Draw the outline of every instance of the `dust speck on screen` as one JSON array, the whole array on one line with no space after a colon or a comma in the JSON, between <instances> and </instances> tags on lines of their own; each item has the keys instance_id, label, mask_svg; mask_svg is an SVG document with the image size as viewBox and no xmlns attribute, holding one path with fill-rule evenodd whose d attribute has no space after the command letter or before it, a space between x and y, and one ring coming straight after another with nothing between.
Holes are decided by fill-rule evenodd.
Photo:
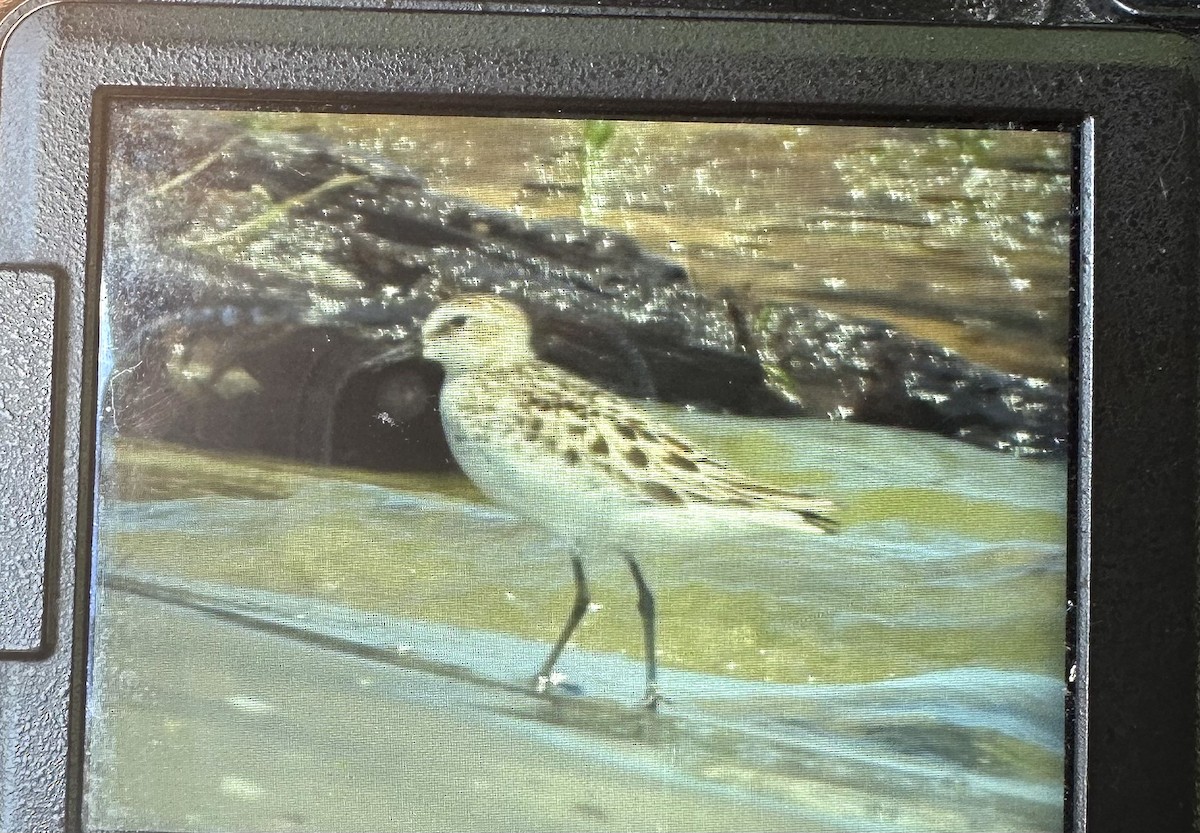
<instances>
[{"instance_id":1,"label":"dust speck on screen","mask_svg":"<svg viewBox=\"0 0 1200 833\"><path fill-rule=\"evenodd\" d=\"M1051 131L522 117L269 112L125 102L110 111L103 232L85 827L172 831L1054 831L1063 828L1072 136Z\"/></svg>"}]
</instances>

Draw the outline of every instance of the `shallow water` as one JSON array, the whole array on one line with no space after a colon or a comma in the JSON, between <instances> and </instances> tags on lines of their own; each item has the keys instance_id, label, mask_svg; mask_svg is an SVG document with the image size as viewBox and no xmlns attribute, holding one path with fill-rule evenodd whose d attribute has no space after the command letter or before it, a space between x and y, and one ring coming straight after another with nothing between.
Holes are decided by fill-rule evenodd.
<instances>
[{"instance_id":1,"label":"shallow water","mask_svg":"<svg viewBox=\"0 0 1200 833\"><path fill-rule=\"evenodd\" d=\"M558 665L576 695L544 699L527 693L526 683L564 619L573 591L564 547L484 503L466 483L442 477L380 476L220 457L148 444L107 445L96 579L97 645L90 740L95 750L122 748L113 738L122 696L114 681L138 667L138 644L104 622L130 590L229 621L355 656L380 650L401 667L434 676L445 710L502 722L530 742L575 750L594 768L645 772L646 783L676 780L694 790L816 815L795 829L1057 830L1061 825L1065 587L1065 466L1016 459L909 432L822 422L775 422L676 413L686 431L740 467L775 482L817 490L838 502L842 532L829 536L707 529L701 541L665 541L641 561L658 599L660 664L669 702L659 716L641 713L641 629L625 564L602 542L587 554L595 607ZM542 809L551 828L556 804L550 795ZM97 791L93 799L100 810L114 792ZM256 661L251 654L224 658L231 665ZM464 694L446 701L446 680ZM394 695L423 698L420 685ZM741 829L734 815L719 829ZM641 733L629 749L631 724Z\"/></svg>"}]
</instances>

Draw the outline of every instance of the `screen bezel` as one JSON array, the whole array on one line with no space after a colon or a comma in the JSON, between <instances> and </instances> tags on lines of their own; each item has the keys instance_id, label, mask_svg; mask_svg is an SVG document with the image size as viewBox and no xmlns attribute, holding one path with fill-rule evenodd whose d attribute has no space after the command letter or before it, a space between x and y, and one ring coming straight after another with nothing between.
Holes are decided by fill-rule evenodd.
<instances>
[{"instance_id":1,"label":"screen bezel","mask_svg":"<svg viewBox=\"0 0 1200 833\"><path fill-rule=\"evenodd\" d=\"M1079 225L1076 240L1078 325L1073 346L1076 402L1072 446L1077 455L1070 490L1077 569L1071 573L1078 609L1065 676L1075 685L1074 769L1066 822L1077 829L1175 828L1192 821L1194 803L1195 555L1196 254L1194 137L1193 47L1181 37L1148 33L839 25L778 21L658 20L550 15L230 9L183 5L107 7L60 4L25 17L4 46L4 96L0 116L0 192L14 208L14 227L0 235L0 262L51 264L65 273L54 443L61 467L51 475L61 502L49 514L60 525L44 653L4 668L18 680L5 703L8 713L28 720L46 756L24 766L14 784L69 829L79 820L88 639L98 253L104 113L112 98L130 96L290 107L394 111L432 102L443 112L569 112L599 116L770 116L791 121L916 125L1052 127L1077 131Z\"/></svg>"}]
</instances>

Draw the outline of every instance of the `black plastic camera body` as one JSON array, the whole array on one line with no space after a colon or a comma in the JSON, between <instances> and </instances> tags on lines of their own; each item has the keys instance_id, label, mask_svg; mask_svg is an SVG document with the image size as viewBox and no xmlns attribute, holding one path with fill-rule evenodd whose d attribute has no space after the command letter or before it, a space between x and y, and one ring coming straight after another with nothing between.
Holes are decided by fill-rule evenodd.
<instances>
[{"instance_id":1,"label":"black plastic camera body","mask_svg":"<svg viewBox=\"0 0 1200 833\"><path fill-rule=\"evenodd\" d=\"M0 561L0 831L80 830L88 699L97 414L102 414L100 234L107 210L104 167L112 108L130 100L270 110L782 121L870 125L1039 128L1069 132L1074 142L1074 216L1069 408L1070 532L1066 618L1067 768L1064 774L1064 830L1192 830L1196 824L1197 417L1200 166L1197 143L1200 49L1191 5L1095 7L1080 3L805 3L775 2L536 3L364 2L322 3L22 3L0 22L0 471L6 530Z\"/></svg>"}]
</instances>

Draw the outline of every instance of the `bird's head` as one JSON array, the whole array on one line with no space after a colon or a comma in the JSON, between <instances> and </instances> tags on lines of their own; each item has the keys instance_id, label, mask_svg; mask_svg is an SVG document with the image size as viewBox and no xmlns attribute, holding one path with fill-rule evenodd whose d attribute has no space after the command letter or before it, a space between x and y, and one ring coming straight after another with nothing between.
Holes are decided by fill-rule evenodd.
<instances>
[{"instance_id":1,"label":"bird's head","mask_svg":"<svg viewBox=\"0 0 1200 833\"><path fill-rule=\"evenodd\" d=\"M489 367L509 366L529 358L533 354L530 342L531 330L528 318L522 309L513 302L494 295L460 295L443 302L433 310L422 327L422 351L425 358L439 362L449 375Z\"/></svg>"}]
</instances>

